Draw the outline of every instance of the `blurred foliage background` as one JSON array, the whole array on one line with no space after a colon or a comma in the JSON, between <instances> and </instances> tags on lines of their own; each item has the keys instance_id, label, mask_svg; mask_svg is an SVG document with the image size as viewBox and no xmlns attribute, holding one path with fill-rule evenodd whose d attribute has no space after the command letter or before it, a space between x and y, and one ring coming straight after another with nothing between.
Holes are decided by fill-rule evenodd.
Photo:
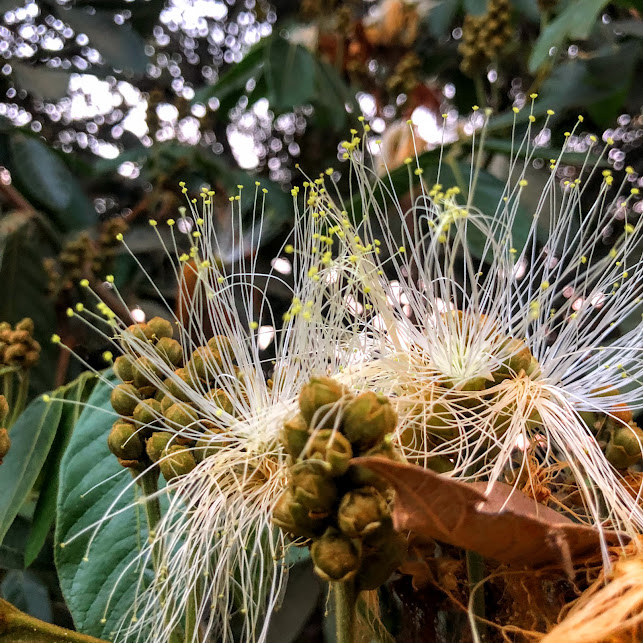
<instances>
[{"instance_id":1,"label":"blurred foliage background","mask_svg":"<svg viewBox=\"0 0 643 643\"><path fill-rule=\"evenodd\" d=\"M586 153L591 132L614 141L605 164L618 176L628 164L636 170L626 177L636 186L643 168L642 6L639 0L381 0L377 1L203 0L0 0L0 319L12 324L31 316L43 352L30 377L29 397L70 383L84 368L48 342L55 331L92 366L103 369L104 343L65 311L86 296L77 285L84 278L123 318L161 313L161 296L173 306L177 287L149 218L162 221L175 215L184 198L177 183L184 181L191 196L204 185L216 191L223 262L234 263L237 253L230 231L228 199L242 185L254 189L255 180L269 190L258 265L278 265L286 280L291 271L287 258L277 256L293 222L290 189L302 181L297 162L311 177L331 166L344 181L338 145L363 118L380 139L394 181L407 185L407 169L393 170L416 150L427 174L436 169L440 143L444 141L451 176L468 168L466 140L471 133L471 107L477 105L493 109L477 206L491 214L501 194L511 141L514 107L530 106L532 93L540 95L533 114L556 110L538 136L539 148L533 159L534 186L582 113L585 119L568 142L569 165L562 169L561 180L575 177L573 153ZM72 627L71 617L60 595L52 554L53 504L38 491L56 485L57 467L73 421L62 412L50 429L45 447L25 464L35 484L15 517L2 513L4 541L0 548L0 595L37 618ZM281 618L279 641L323 636L314 626L301 634L310 615L324 612L315 580L305 575L295 577L291 611ZM641 202L632 201L628 211L614 211L614 224L604 230L605 248L627 220L641 215ZM154 279L158 292L144 279L135 261L114 240L127 227L129 244ZM92 388L84 381L63 391L77 401L86 398ZM127 307L115 301L104 276L114 274ZM277 317L289 304L286 291L270 294ZM529 108L517 115L518 131L526 126ZM316 599L297 603L307 593Z\"/></svg>"}]
</instances>

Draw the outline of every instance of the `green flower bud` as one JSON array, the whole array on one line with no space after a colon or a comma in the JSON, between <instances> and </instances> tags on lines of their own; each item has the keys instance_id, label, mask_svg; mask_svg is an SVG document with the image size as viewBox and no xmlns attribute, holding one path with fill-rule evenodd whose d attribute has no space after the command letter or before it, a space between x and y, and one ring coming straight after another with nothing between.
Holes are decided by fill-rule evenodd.
<instances>
[{"instance_id":1,"label":"green flower bud","mask_svg":"<svg viewBox=\"0 0 643 643\"><path fill-rule=\"evenodd\" d=\"M111 393L110 399L113 409L119 414L125 416L131 416L134 410L140 401L141 397L137 389L132 384L120 384L113 389Z\"/></svg>"},{"instance_id":2,"label":"green flower bud","mask_svg":"<svg viewBox=\"0 0 643 643\"><path fill-rule=\"evenodd\" d=\"M347 404L342 419L343 432L352 443L363 449L373 445L389 433L393 432L397 423L397 415L393 409L387 397L368 391L359 395Z\"/></svg>"},{"instance_id":3,"label":"green flower bud","mask_svg":"<svg viewBox=\"0 0 643 643\"><path fill-rule=\"evenodd\" d=\"M168 421L181 427L188 427L194 425L198 418L198 414L192 407L185 403L177 402L169 407L164 414Z\"/></svg>"},{"instance_id":4,"label":"green flower bud","mask_svg":"<svg viewBox=\"0 0 643 643\"><path fill-rule=\"evenodd\" d=\"M214 403L218 407L222 409L226 413L233 414L234 408L232 401L224 389L212 389L205 394L204 398L209 401Z\"/></svg>"},{"instance_id":5,"label":"green flower bud","mask_svg":"<svg viewBox=\"0 0 643 643\"><path fill-rule=\"evenodd\" d=\"M361 560L361 546L359 541L353 540L334 528L328 528L321 538L315 541L310 549L315 572L324 580L330 582L343 582L349 580L355 576L360 566Z\"/></svg>"},{"instance_id":6,"label":"green flower bud","mask_svg":"<svg viewBox=\"0 0 643 643\"><path fill-rule=\"evenodd\" d=\"M184 368L180 368L174 371L174 377L169 377L164 380L163 385L165 389L169 392L171 396L177 400L185 402L189 401L189 397L185 390L186 385L190 385L191 379L188 372Z\"/></svg>"},{"instance_id":7,"label":"green flower bud","mask_svg":"<svg viewBox=\"0 0 643 643\"><path fill-rule=\"evenodd\" d=\"M358 591L375 590L386 582L391 575L403 562L407 551L406 539L400 534L391 531L385 538L380 541L374 551L364 555L362 563L355 579Z\"/></svg>"},{"instance_id":8,"label":"green flower bud","mask_svg":"<svg viewBox=\"0 0 643 643\"><path fill-rule=\"evenodd\" d=\"M139 324L133 324L128 327L125 332L128 332L141 341L145 342L153 337L153 332L149 325L145 323Z\"/></svg>"},{"instance_id":9,"label":"green flower bud","mask_svg":"<svg viewBox=\"0 0 643 643\"><path fill-rule=\"evenodd\" d=\"M498 375L503 376L514 376L519 375L522 371L526 372L530 367L533 356L530 350L521 339L509 338L504 342L501 350L506 357L500 367L493 374L496 379Z\"/></svg>"},{"instance_id":10,"label":"green flower bud","mask_svg":"<svg viewBox=\"0 0 643 643\"><path fill-rule=\"evenodd\" d=\"M157 365L153 361L146 357L138 357L133 364L133 384L138 388L150 386L155 386L154 382L160 377L161 372Z\"/></svg>"},{"instance_id":11,"label":"green flower bud","mask_svg":"<svg viewBox=\"0 0 643 643\"><path fill-rule=\"evenodd\" d=\"M643 432L637 425L632 424L628 426L622 425L614 429L605 451L606 458L616 469L624 469L639 462L642 456Z\"/></svg>"},{"instance_id":12,"label":"green flower bud","mask_svg":"<svg viewBox=\"0 0 643 643\"><path fill-rule=\"evenodd\" d=\"M168 337L162 337L156 344L156 350L164 360L176 367L183 361L183 349L179 342Z\"/></svg>"},{"instance_id":13,"label":"green flower bud","mask_svg":"<svg viewBox=\"0 0 643 643\"><path fill-rule=\"evenodd\" d=\"M147 441L146 444L146 452L151 461L156 463L162 458L168 445L174 436L174 434L163 431L159 431L153 433Z\"/></svg>"},{"instance_id":14,"label":"green flower bud","mask_svg":"<svg viewBox=\"0 0 643 643\"><path fill-rule=\"evenodd\" d=\"M288 534L293 538L313 538L318 535L323 531L326 522L321 518L311 517L307 509L295 500L293 493L290 489L286 489L279 498L273 510L271 522Z\"/></svg>"},{"instance_id":15,"label":"green flower bud","mask_svg":"<svg viewBox=\"0 0 643 643\"><path fill-rule=\"evenodd\" d=\"M8 432L6 428L0 428L0 464L2 464L3 459L7 454L9 450L11 445L11 441Z\"/></svg>"},{"instance_id":16,"label":"green flower bud","mask_svg":"<svg viewBox=\"0 0 643 643\"><path fill-rule=\"evenodd\" d=\"M280 433L280 440L286 451L293 459L298 458L306 445L310 437L308 426L302 415L300 414L291 419L286 421Z\"/></svg>"},{"instance_id":17,"label":"green flower bud","mask_svg":"<svg viewBox=\"0 0 643 643\"><path fill-rule=\"evenodd\" d=\"M322 514L328 512L333 506L337 497L337 488L330 475L327 465L318 461L307 460L295 464L291 469L290 481L295 500L310 512Z\"/></svg>"},{"instance_id":18,"label":"green flower bud","mask_svg":"<svg viewBox=\"0 0 643 643\"><path fill-rule=\"evenodd\" d=\"M114 372L119 379L124 382L131 382L134 378L134 370L133 363L130 357L125 355L121 355L114 360L113 367Z\"/></svg>"},{"instance_id":19,"label":"green flower bud","mask_svg":"<svg viewBox=\"0 0 643 643\"><path fill-rule=\"evenodd\" d=\"M425 463L426 467L438 473L448 473L454 469L454 464L448 459L442 456L432 456L427 458Z\"/></svg>"},{"instance_id":20,"label":"green flower bud","mask_svg":"<svg viewBox=\"0 0 643 643\"><path fill-rule=\"evenodd\" d=\"M152 333L152 337L156 337L157 339L168 338L173 338L173 327L171 322L161 317L157 316L148 321L147 324Z\"/></svg>"},{"instance_id":21,"label":"green flower bud","mask_svg":"<svg viewBox=\"0 0 643 643\"><path fill-rule=\"evenodd\" d=\"M162 412L164 416L165 414L170 407L176 402L170 395L164 395L162 399L161 400L161 412Z\"/></svg>"},{"instance_id":22,"label":"green flower bud","mask_svg":"<svg viewBox=\"0 0 643 643\"><path fill-rule=\"evenodd\" d=\"M380 528L385 520L391 515L384 497L373 487L365 487L347 492L341 500L337 515L338 525L341 531L350 538L363 538Z\"/></svg>"},{"instance_id":23,"label":"green flower bud","mask_svg":"<svg viewBox=\"0 0 643 643\"><path fill-rule=\"evenodd\" d=\"M154 386L145 386L138 388L139 395L143 399L151 399L155 397L158 391L158 389Z\"/></svg>"},{"instance_id":24,"label":"green flower bud","mask_svg":"<svg viewBox=\"0 0 643 643\"><path fill-rule=\"evenodd\" d=\"M166 450L166 454L159 462L159 466L162 474L168 483L175 478L187 474L196 467L196 462L191 452L183 447L178 446L171 446Z\"/></svg>"},{"instance_id":25,"label":"green flower bud","mask_svg":"<svg viewBox=\"0 0 643 643\"><path fill-rule=\"evenodd\" d=\"M17 328L11 333L10 342L12 344L20 344L27 343L30 337L30 334L28 330L18 330Z\"/></svg>"},{"instance_id":26,"label":"green flower bud","mask_svg":"<svg viewBox=\"0 0 643 643\"><path fill-rule=\"evenodd\" d=\"M19 331L27 331L28 335L32 335L34 331L34 323L32 319L27 317L22 319L21 321L16 324L15 329Z\"/></svg>"},{"instance_id":27,"label":"green flower bud","mask_svg":"<svg viewBox=\"0 0 643 643\"><path fill-rule=\"evenodd\" d=\"M225 448L225 442L216 439L215 436L220 436L223 432L217 428L212 428L205 431L200 439L196 443L193 452L195 459L199 462L215 454L223 448Z\"/></svg>"},{"instance_id":28,"label":"green flower bud","mask_svg":"<svg viewBox=\"0 0 643 643\"><path fill-rule=\"evenodd\" d=\"M347 474L350 482L353 487L374 487L380 491L384 491L388 488L388 484L371 469L360 465L354 465L350 464ZM381 457L392 460L400 460L399 456L389 439L386 439L361 455Z\"/></svg>"},{"instance_id":29,"label":"green flower bud","mask_svg":"<svg viewBox=\"0 0 643 643\"><path fill-rule=\"evenodd\" d=\"M440 402L434 402L425 410L424 423L426 433L437 438L440 441L448 441L455 438L459 435L458 424L457 419L451 407Z\"/></svg>"},{"instance_id":30,"label":"green flower bud","mask_svg":"<svg viewBox=\"0 0 643 643\"><path fill-rule=\"evenodd\" d=\"M134 425L117 420L112 427L108 439L108 446L111 452L119 458L126 460L137 460L143 455L144 451L143 444Z\"/></svg>"},{"instance_id":31,"label":"green flower bud","mask_svg":"<svg viewBox=\"0 0 643 643\"><path fill-rule=\"evenodd\" d=\"M4 425L9 413L9 406L5 396L0 394L0 427Z\"/></svg>"},{"instance_id":32,"label":"green flower bud","mask_svg":"<svg viewBox=\"0 0 643 643\"><path fill-rule=\"evenodd\" d=\"M334 431L331 429L324 429L316 432L309 449L307 457L311 459L323 460L329 464L331 475L336 476L341 476L348 470L349 463L353 456L352 448L350 443L345 436L338 431Z\"/></svg>"},{"instance_id":33,"label":"green flower bud","mask_svg":"<svg viewBox=\"0 0 643 643\"><path fill-rule=\"evenodd\" d=\"M319 421L332 424L339 408L339 401L348 399L349 393L345 387L330 377L315 377L302 387L299 397L299 405L301 413L307 423L312 426L311 422L315 416L315 427L319 428Z\"/></svg>"},{"instance_id":34,"label":"green flower bud","mask_svg":"<svg viewBox=\"0 0 643 643\"><path fill-rule=\"evenodd\" d=\"M226 361L230 363L234 363L234 351L230 341L226 336L218 335L208 339L207 345L212 355L217 362L219 369L221 369Z\"/></svg>"},{"instance_id":35,"label":"green flower bud","mask_svg":"<svg viewBox=\"0 0 643 643\"><path fill-rule=\"evenodd\" d=\"M161 403L153 398L141 401L135 408L133 412L133 419L137 422L143 425L150 424L158 419L162 414Z\"/></svg>"}]
</instances>

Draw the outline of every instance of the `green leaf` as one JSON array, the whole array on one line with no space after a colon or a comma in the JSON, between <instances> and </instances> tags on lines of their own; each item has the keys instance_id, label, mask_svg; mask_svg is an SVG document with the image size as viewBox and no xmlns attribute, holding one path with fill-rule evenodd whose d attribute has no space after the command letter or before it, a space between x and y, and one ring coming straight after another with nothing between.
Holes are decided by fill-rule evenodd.
<instances>
[{"instance_id":1,"label":"green leaf","mask_svg":"<svg viewBox=\"0 0 643 643\"><path fill-rule=\"evenodd\" d=\"M70 204L72 196L72 184L73 176L62 160L46 145L37 139L18 132L9 138L9 142L12 158L12 165L10 170L27 196L44 207L57 211L62 211Z\"/></svg>"},{"instance_id":2,"label":"green leaf","mask_svg":"<svg viewBox=\"0 0 643 643\"><path fill-rule=\"evenodd\" d=\"M148 59L145 53L145 42L137 32L132 29L128 25L120 26L115 23L111 14L107 12L98 12L91 14L81 9L71 9L60 12L60 17L71 26L77 34L84 33L89 39L89 45L98 50L108 64L117 69L130 70L136 74L144 74L147 67Z\"/></svg>"},{"instance_id":3,"label":"green leaf","mask_svg":"<svg viewBox=\"0 0 643 643\"><path fill-rule=\"evenodd\" d=\"M8 530L0 547L0 569L15 569L20 570L25 567L24 560L24 552L25 544L30 530L31 524L29 520L19 514L14 520Z\"/></svg>"},{"instance_id":4,"label":"green leaf","mask_svg":"<svg viewBox=\"0 0 643 643\"><path fill-rule=\"evenodd\" d=\"M110 381L102 381L98 383L80 416L61 463L57 511L55 559L62 591L78 630L102 638L109 638L121 618L133 605L139 574L135 566L125 570L135 558L146 538L145 519L140 505L136 504L131 510L115 515L118 510L132 505L136 499L129 472L121 467L107 447L107 437L116 416L112 410L109 399L114 379L112 375ZM96 533L91 549L87 551L88 542L98 522L108 513L113 516L104 523ZM109 602L109 597L118 580L118 584Z\"/></svg>"},{"instance_id":5,"label":"green leaf","mask_svg":"<svg viewBox=\"0 0 643 643\"><path fill-rule=\"evenodd\" d=\"M15 212L4 215L0 220L0 281L3 295L0 299L0 318L13 324L25 317L32 317L35 327L34 337L40 342L42 348L39 363L31 370L30 381L32 391L41 392L52 388L55 365L58 349L51 344L50 338L56 322L54 307L47 293L47 277L42 264L43 259L57 250L49 236L45 235L37 217L26 213Z\"/></svg>"},{"instance_id":6,"label":"green leaf","mask_svg":"<svg viewBox=\"0 0 643 643\"><path fill-rule=\"evenodd\" d=\"M539 69L549 58L549 52L551 48L560 48L568 38L573 39L583 39L587 38L596 21L599 12L607 5L609 0L574 0L542 31L533 48L528 64L530 73L536 73Z\"/></svg>"},{"instance_id":7,"label":"green leaf","mask_svg":"<svg viewBox=\"0 0 643 643\"><path fill-rule=\"evenodd\" d=\"M431 7L424 23L430 34L435 38L439 38L446 35L460 6L460 0L442 0ZM486 12L486 8L483 8L482 12Z\"/></svg>"},{"instance_id":8,"label":"green leaf","mask_svg":"<svg viewBox=\"0 0 643 643\"><path fill-rule=\"evenodd\" d=\"M532 145L528 152L522 148L517 156L524 158L528 154L531 159L545 159L547 160L560 157L563 164L574 165L582 165L587 158L587 154L579 152L566 152L561 157L561 151L559 148L541 147L534 149ZM512 144L511 140L504 139L486 138L484 148L486 152L494 152L509 155L513 152L514 157L516 157L516 143ZM610 163L605 159L598 164L598 167L609 167Z\"/></svg>"},{"instance_id":9,"label":"green leaf","mask_svg":"<svg viewBox=\"0 0 643 643\"><path fill-rule=\"evenodd\" d=\"M329 128L333 131L343 131L347 127L348 117L346 105L352 105L354 113L358 113L354 90L347 86L333 66L319 59L315 59L315 89L313 103L315 107L315 119L318 127L325 129Z\"/></svg>"},{"instance_id":10,"label":"green leaf","mask_svg":"<svg viewBox=\"0 0 643 643\"><path fill-rule=\"evenodd\" d=\"M34 573L27 570L11 570L4 577L0 586L0 595L19 609L34 617L47 622L53 622L53 612L47 587L42 582Z\"/></svg>"},{"instance_id":11,"label":"green leaf","mask_svg":"<svg viewBox=\"0 0 643 643\"><path fill-rule=\"evenodd\" d=\"M15 60L12 65L14 75L17 85L38 99L43 100L55 101L66 96L70 77L70 72L64 70L51 68L44 66L32 66Z\"/></svg>"},{"instance_id":12,"label":"green leaf","mask_svg":"<svg viewBox=\"0 0 643 643\"><path fill-rule=\"evenodd\" d=\"M487 11L487 0L464 0L464 8L466 13L471 15L478 16L485 14Z\"/></svg>"},{"instance_id":13,"label":"green leaf","mask_svg":"<svg viewBox=\"0 0 643 643\"><path fill-rule=\"evenodd\" d=\"M46 403L42 398L38 398L29 405L14 424L10 431L11 447L0 469L0 488L3 492L0 496L0 543L4 538L6 533L32 488L43 466L55 435L62 412L62 402L54 400Z\"/></svg>"},{"instance_id":14,"label":"green leaf","mask_svg":"<svg viewBox=\"0 0 643 643\"><path fill-rule=\"evenodd\" d=\"M64 397L65 401L56 435L43 470L43 482L35 509L31 528L25 548L25 566L29 566L36 558L42 548L54 522L56 510L56 505L59 483L59 471L61 461L83 407L96 382L96 376L90 372L85 372L73 382L57 390L57 397Z\"/></svg>"}]
</instances>

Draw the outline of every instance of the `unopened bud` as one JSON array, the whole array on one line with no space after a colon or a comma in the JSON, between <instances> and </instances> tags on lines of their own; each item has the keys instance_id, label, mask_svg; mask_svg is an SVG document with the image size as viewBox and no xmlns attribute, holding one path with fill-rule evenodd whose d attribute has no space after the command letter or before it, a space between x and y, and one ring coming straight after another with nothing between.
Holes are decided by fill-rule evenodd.
<instances>
[{"instance_id":1,"label":"unopened bud","mask_svg":"<svg viewBox=\"0 0 643 643\"><path fill-rule=\"evenodd\" d=\"M7 454L9 450L11 445L11 441L8 432L6 428L0 428L0 465Z\"/></svg>"},{"instance_id":2,"label":"unopened bud","mask_svg":"<svg viewBox=\"0 0 643 643\"><path fill-rule=\"evenodd\" d=\"M147 441L146 444L146 453L152 462L158 462L163 456L168 445L171 441L173 437L172 433L161 431L153 433Z\"/></svg>"},{"instance_id":3,"label":"unopened bud","mask_svg":"<svg viewBox=\"0 0 643 643\"><path fill-rule=\"evenodd\" d=\"M110 399L113 409L119 414L125 416L131 416L134 410L138 404L141 398L138 390L132 384L120 384L113 389L111 393Z\"/></svg>"},{"instance_id":4,"label":"unopened bud","mask_svg":"<svg viewBox=\"0 0 643 643\"><path fill-rule=\"evenodd\" d=\"M26 331L30 335L32 335L34 331L34 321L30 318L25 318L16 324L15 329L19 331Z\"/></svg>"},{"instance_id":5,"label":"unopened bud","mask_svg":"<svg viewBox=\"0 0 643 643\"><path fill-rule=\"evenodd\" d=\"M438 473L448 473L454 469L454 464L448 459L442 456L437 455L426 458L425 464L426 468L430 469Z\"/></svg>"},{"instance_id":6,"label":"unopened bud","mask_svg":"<svg viewBox=\"0 0 643 643\"><path fill-rule=\"evenodd\" d=\"M133 412L133 419L137 422L143 425L147 425L157 420L162 414L161 403L152 398L141 401L135 408Z\"/></svg>"},{"instance_id":7,"label":"unopened bud","mask_svg":"<svg viewBox=\"0 0 643 643\"><path fill-rule=\"evenodd\" d=\"M217 335L208 340L207 345L213 357L217 362L219 369L220 369L227 363L234 364L234 351L231 343L227 336Z\"/></svg>"},{"instance_id":8,"label":"unopened bud","mask_svg":"<svg viewBox=\"0 0 643 643\"><path fill-rule=\"evenodd\" d=\"M163 383L164 388L169 392L171 396L177 400L186 402L190 399L188 394L186 391L190 385L191 379L188 372L183 368L179 368L174 371L174 376L166 378Z\"/></svg>"},{"instance_id":9,"label":"unopened bud","mask_svg":"<svg viewBox=\"0 0 643 643\"><path fill-rule=\"evenodd\" d=\"M138 388L149 386L154 386L156 381L159 379L161 372L157 364L147 357L138 357L133 364L133 384Z\"/></svg>"},{"instance_id":10,"label":"unopened bud","mask_svg":"<svg viewBox=\"0 0 643 643\"><path fill-rule=\"evenodd\" d=\"M286 489L279 498L273 510L272 517L272 523L294 538L312 538L320 534L323 530L326 522L321 518L311 517L309 511L303 507L300 503L295 500L292 490Z\"/></svg>"},{"instance_id":11,"label":"unopened bud","mask_svg":"<svg viewBox=\"0 0 643 643\"><path fill-rule=\"evenodd\" d=\"M123 382L131 382L134 377L134 370L131 358L125 355L121 355L114 360L113 367L114 372L119 379Z\"/></svg>"},{"instance_id":12,"label":"unopened bud","mask_svg":"<svg viewBox=\"0 0 643 643\"><path fill-rule=\"evenodd\" d=\"M4 425L9 413L9 406L5 396L0 394L0 427L4 426Z\"/></svg>"},{"instance_id":13,"label":"unopened bud","mask_svg":"<svg viewBox=\"0 0 643 643\"><path fill-rule=\"evenodd\" d=\"M339 402L348 399L349 392L345 387L330 377L315 377L302 387L299 397L299 405L301 414L310 426L314 416L316 421L315 427L319 427L319 423L323 422L331 425L339 409Z\"/></svg>"},{"instance_id":14,"label":"unopened bud","mask_svg":"<svg viewBox=\"0 0 643 643\"><path fill-rule=\"evenodd\" d=\"M323 462L307 460L295 464L291 469L290 483L295 499L308 510L314 513L326 513L331 509L337 499L337 488L331 477L327 467Z\"/></svg>"},{"instance_id":15,"label":"unopened bud","mask_svg":"<svg viewBox=\"0 0 643 643\"><path fill-rule=\"evenodd\" d=\"M341 531L350 538L362 538L372 533L382 526L383 522L391 516L386 502L380 493L373 487L365 487L347 492L342 498L338 511L338 525Z\"/></svg>"},{"instance_id":16,"label":"unopened bud","mask_svg":"<svg viewBox=\"0 0 643 643\"><path fill-rule=\"evenodd\" d=\"M192 407L185 403L177 402L169 407L165 412L165 416L169 422L182 427L186 427L194 425L198 418L198 414Z\"/></svg>"},{"instance_id":17,"label":"unopened bud","mask_svg":"<svg viewBox=\"0 0 643 643\"><path fill-rule=\"evenodd\" d=\"M404 560L407 548L405 537L392 531L383 540L379 541L377 547L371 552L364 556L362 563L356 577L357 591L374 590L384 584L395 570L401 565Z\"/></svg>"},{"instance_id":18,"label":"unopened bud","mask_svg":"<svg viewBox=\"0 0 643 643\"><path fill-rule=\"evenodd\" d=\"M505 341L501 350L507 356L499 369L493 374L514 376L519 375L522 371L526 372L530 368L532 357L532 353L522 340L510 338Z\"/></svg>"},{"instance_id":19,"label":"unopened bud","mask_svg":"<svg viewBox=\"0 0 643 643\"><path fill-rule=\"evenodd\" d=\"M137 460L142 456L144 451L142 442L138 434L134 425L117 420L112 427L108 439L108 446L111 452L119 458L127 460Z\"/></svg>"},{"instance_id":20,"label":"unopened bud","mask_svg":"<svg viewBox=\"0 0 643 643\"><path fill-rule=\"evenodd\" d=\"M352 443L363 449L373 445L389 433L393 432L397 423L397 415L392 407L388 398L368 391L359 395L346 405L342 420L343 432Z\"/></svg>"},{"instance_id":21,"label":"unopened bud","mask_svg":"<svg viewBox=\"0 0 643 643\"><path fill-rule=\"evenodd\" d=\"M166 454L159 462L159 466L162 474L168 482L177 477L185 475L192 471L196 466L196 462L191 452L183 447L177 445L167 448Z\"/></svg>"},{"instance_id":22,"label":"unopened bud","mask_svg":"<svg viewBox=\"0 0 643 643\"><path fill-rule=\"evenodd\" d=\"M344 582L354 577L359 569L361 561L361 546L359 542L350 538L333 528L328 528L321 538L315 541L310 549L315 572L324 580L330 582Z\"/></svg>"},{"instance_id":23,"label":"unopened bud","mask_svg":"<svg viewBox=\"0 0 643 643\"><path fill-rule=\"evenodd\" d=\"M176 367L183 361L183 349L179 342L168 337L162 337L156 344L156 350L164 360Z\"/></svg>"},{"instance_id":24,"label":"unopened bud","mask_svg":"<svg viewBox=\"0 0 643 643\"><path fill-rule=\"evenodd\" d=\"M380 491L384 491L388 488L388 484L377 474L372 469L359 465L351 464L348 471L348 476L353 487L366 487L370 486L374 487ZM369 457L371 456L384 458L392 460L399 460L400 457L388 438L382 441L361 455Z\"/></svg>"},{"instance_id":25,"label":"unopened bud","mask_svg":"<svg viewBox=\"0 0 643 643\"><path fill-rule=\"evenodd\" d=\"M605 451L606 458L616 469L625 469L639 462L642 456L643 432L638 426L632 424L628 426L620 426L614 429Z\"/></svg>"},{"instance_id":26,"label":"unopened bud","mask_svg":"<svg viewBox=\"0 0 643 643\"><path fill-rule=\"evenodd\" d=\"M286 451L293 459L298 458L306 445L310 437L308 426L302 415L298 415L285 422L280 433L280 440Z\"/></svg>"},{"instance_id":27,"label":"unopened bud","mask_svg":"<svg viewBox=\"0 0 643 643\"><path fill-rule=\"evenodd\" d=\"M234 410L233 404L228 394L222 389L214 389L205 394L204 398L209 401L215 404L218 408L222 409L225 413L232 414Z\"/></svg>"},{"instance_id":28,"label":"unopened bud","mask_svg":"<svg viewBox=\"0 0 643 643\"><path fill-rule=\"evenodd\" d=\"M353 454L351 445L347 438L338 431L330 429L323 429L315 433L311 444L307 454L307 458L322 460L326 462L330 465L330 471L333 476L341 476L346 472Z\"/></svg>"},{"instance_id":29,"label":"unopened bud","mask_svg":"<svg viewBox=\"0 0 643 643\"><path fill-rule=\"evenodd\" d=\"M221 436L222 432L219 428L211 428L203 433L201 438L195 444L193 452L195 459L199 462L214 455L219 451L226 446L226 442L216 436Z\"/></svg>"},{"instance_id":30,"label":"unopened bud","mask_svg":"<svg viewBox=\"0 0 643 643\"><path fill-rule=\"evenodd\" d=\"M147 321L147 326L151 331L153 336L160 340L162 338L173 338L173 328L171 322L161 317L157 316Z\"/></svg>"},{"instance_id":31,"label":"unopened bud","mask_svg":"<svg viewBox=\"0 0 643 643\"><path fill-rule=\"evenodd\" d=\"M149 325L145 323L141 323L139 324L133 324L128 327L125 332L128 332L141 341L145 342L153 337L153 332Z\"/></svg>"}]
</instances>

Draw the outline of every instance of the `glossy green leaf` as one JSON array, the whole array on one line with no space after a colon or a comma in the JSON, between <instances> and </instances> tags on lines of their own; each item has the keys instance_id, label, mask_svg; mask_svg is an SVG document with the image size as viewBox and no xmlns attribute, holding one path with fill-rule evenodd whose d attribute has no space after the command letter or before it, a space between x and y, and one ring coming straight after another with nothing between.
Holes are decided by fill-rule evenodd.
<instances>
[{"instance_id":1,"label":"glossy green leaf","mask_svg":"<svg viewBox=\"0 0 643 643\"><path fill-rule=\"evenodd\" d=\"M304 47L290 42L282 38L274 38L269 41L264 64L264 72L268 89L267 97L272 109L278 112L292 110L294 106L300 105L311 101L314 95L315 73L315 65L313 55Z\"/></svg>"},{"instance_id":2,"label":"glossy green leaf","mask_svg":"<svg viewBox=\"0 0 643 643\"><path fill-rule=\"evenodd\" d=\"M561 151L559 148L543 147L534 149L531 147L528 153L529 157L533 159L545 159L547 160L560 157L563 164L574 165L582 165L587 158L587 154L579 152L567 152L560 156ZM511 140L491 138L485 139L485 151L490 152L495 152L508 155L512 154L513 148L513 156L516 156L515 148L516 144L512 144ZM599 162L599 167L608 167L610 163L606 160ZM520 150L518 156L523 159L527 154L525 150Z\"/></svg>"},{"instance_id":3,"label":"glossy green leaf","mask_svg":"<svg viewBox=\"0 0 643 643\"><path fill-rule=\"evenodd\" d=\"M110 634L133 604L139 574L135 568L126 569L136 556L147 537L143 508L139 505L132 506L137 497L129 472L121 467L107 447L107 436L116 417L109 402L111 385L103 381L98 383L79 418L61 463L57 511L55 558L62 591L78 630L102 638L110 638ZM108 514L113 516L106 521L97 532L91 548L87 551L88 543L96 524ZM114 516L117 511L129 506L133 508ZM110 602L109 596L121 576Z\"/></svg>"},{"instance_id":4,"label":"glossy green leaf","mask_svg":"<svg viewBox=\"0 0 643 643\"><path fill-rule=\"evenodd\" d=\"M11 447L0 469L0 522L0 543L3 539L8 529L33 486L43 466L54 438L62 412L62 403L53 399L49 402L45 402L42 397L33 401L20 416L10 430Z\"/></svg>"},{"instance_id":5,"label":"glossy green leaf","mask_svg":"<svg viewBox=\"0 0 643 643\"><path fill-rule=\"evenodd\" d=\"M30 93L33 96L41 100L55 101L67 95L67 91L70 77L70 72L60 69L55 69L44 66L32 66L15 60L12 64L14 76L18 86Z\"/></svg>"},{"instance_id":6,"label":"glossy green leaf","mask_svg":"<svg viewBox=\"0 0 643 643\"><path fill-rule=\"evenodd\" d=\"M55 438L43 469L43 482L35 509L31 528L25 548L25 565L29 566L35 559L42 548L54 522L56 510L56 505L59 483L59 471L61 461L72 435L73 430L83 408L83 404L87 399L96 381L96 377L91 372L85 372L73 382L57 390L57 396L64 399L61 417Z\"/></svg>"},{"instance_id":7,"label":"glossy green leaf","mask_svg":"<svg viewBox=\"0 0 643 643\"><path fill-rule=\"evenodd\" d=\"M71 202L73 176L63 161L46 145L36 138L17 132L10 139L10 147L12 158L11 170L21 189L26 193L28 197L44 207L57 211L63 211Z\"/></svg>"},{"instance_id":8,"label":"glossy green leaf","mask_svg":"<svg viewBox=\"0 0 643 643\"><path fill-rule=\"evenodd\" d=\"M551 48L560 48L568 38L573 39L583 39L587 38L596 21L598 14L608 2L608 0L573 0L541 33L533 48L529 61L529 73L536 73L541 66L546 63L549 58Z\"/></svg>"},{"instance_id":9,"label":"glossy green leaf","mask_svg":"<svg viewBox=\"0 0 643 643\"><path fill-rule=\"evenodd\" d=\"M89 13L81 9L71 9L60 13L61 18L71 26L77 34L84 33L89 39L89 46L96 48L108 64L119 70L129 70L137 74L145 73L148 61L145 51L145 42L141 36L127 25L120 26L115 23L111 14L106 12Z\"/></svg>"}]
</instances>

